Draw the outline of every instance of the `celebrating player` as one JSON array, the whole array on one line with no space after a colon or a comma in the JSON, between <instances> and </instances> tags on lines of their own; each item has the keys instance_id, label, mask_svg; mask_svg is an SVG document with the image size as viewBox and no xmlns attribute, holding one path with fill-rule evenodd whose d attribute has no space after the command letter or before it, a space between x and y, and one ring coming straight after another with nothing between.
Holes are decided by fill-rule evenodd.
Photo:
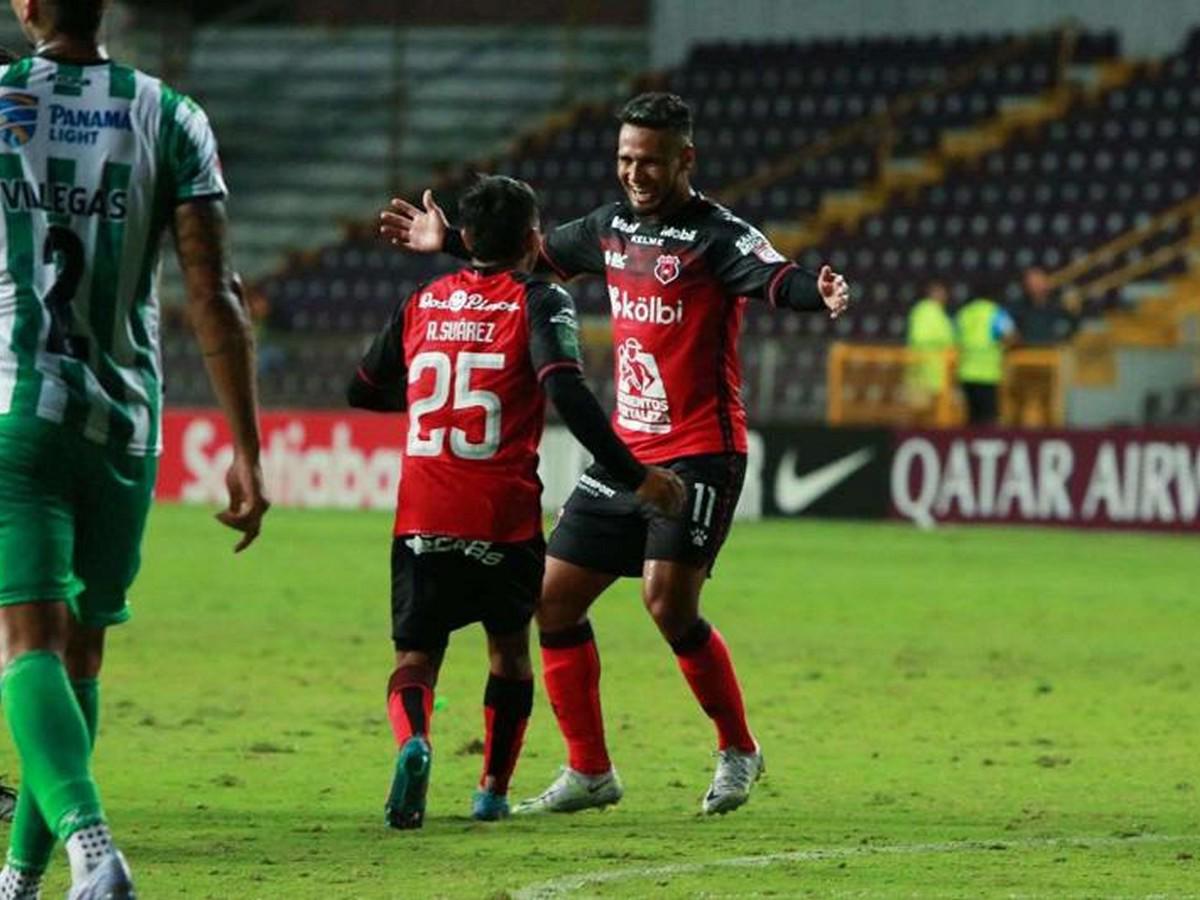
<instances>
[{"instance_id":1,"label":"celebrating player","mask_svg":"<svg viewBox=\"0 0 1200 900\"><path fill-rule=\"evenodd\" d=\"M399 749L385 816L393 828L421 827L431 760L429 734L436 680L451 631L480 620L486 628L490 666L484 699L486 737L482 778L471 805L473 818L492 821L509 815L507 792L531 710L533 691L527 632L542 582L544 561L537 451L543 424L545 390L570 430L605 467L609 478L635 506L650 505L664 522L681 511L684 484L668 470L639 463L617 437L582 379L574 305L562 287L528 277L541 243L535 194L525 183L497 175L480 180L461 198L462 235L472 265L421 288L400 304L367 353L348 391L351 405L381 411L409 410L392 553L392 611L396 666L388 684L388 713Z\"/></svg>"},{"instance_id":2,"label":"celebrating player","mask_svg":"<svg viewBox=\"0 0 1200 900\"><path fill-rule=\"evenodd\" d=\"M231 269L226 245L225 194L213 135L200 108L156 79L107 59L97 40L104 0L15 0L13 7L36 54L0 67L0 176L3 180L0 267L0 457L0 635L5 715L20 758L22 779L0 897L35 900L56 838L64 840L71 870L70 900L134 897L131 874L113 843L90 766L99 708L98 681L106 629L130 617L125 595L136 573L161 442L161 383L156 286L160 237L173 222L190 308L213 384L232 430L235 454L227 476L231 504L217 518L243 534L236 551L255 540L267 503L263 496L251 334Z\"/></svg>"},{"instance_id":3,"label":"celebrating player","mask_svg":"<svg viewBox=\"0 0 1200 900\"><path fill-rule=\"evenodd\" d=\"M618 802L623 791L606 748L599 695L600 662L587 610L619 576L642 577L644 604L672 649L699 704L716 724L719 754L716 773L701 805L705 813L725 813L743 804L764 767L761 751L749 728L731 658L722 635L699 614L699 594L729 529L744 477L747 446L736 343L746 297L764 299L774 307L841 314L850 300L846 281L826 266L815 276L783 258L760 232L693 189L690 182L695 162L690 108L674 94L650 93L633 98L622 110L617 152L618 179L627 197L549 232L542 247L541 264L566 279L585 273L606 276L611 303L617 372L616 431L640 460L675 470L689 487L684 519L646 518L601 460L587 471L567 502L549 543L546 575L537 615L547 691L568 747L569 764L548 790L516 811L571 811ZM417 252L462 252L460 240L427 190L422 210L398 198L382 215L381 232L396 245Z\"/></svg>"}]
</instances>

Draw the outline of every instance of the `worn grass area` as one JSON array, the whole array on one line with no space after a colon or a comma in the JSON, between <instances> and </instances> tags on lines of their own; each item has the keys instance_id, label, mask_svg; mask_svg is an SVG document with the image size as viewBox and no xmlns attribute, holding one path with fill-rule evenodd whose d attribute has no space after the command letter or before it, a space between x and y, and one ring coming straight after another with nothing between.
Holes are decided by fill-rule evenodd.
<instances>
[{"instance_id":1,"label":"worn grass area","mask_svg":"<svg viewBox=\"0 0 1200 900\"><path fill-rule=\"evenodd\" d=\"M381 808L394 751L382 704L390 660L387 594L388 516L355 513L273 511L261 544L235 559L231 539L200 509L161 506L153 514L133 622L112 634L96 767L116 832L148 898L379 898L539 896L1018 896L1023 897L1200 896L1200 596L1194 539L980 529L925 532L885 525L767 523L737 527L704 601L733 648L770 772L745 810L713 821L697 817L698 803L711 772L712 733L642 609L633 582L620 585L596 609L611 745L628 790L620 806L608 812L479 826L465 817L478 770L484 661L481 633L464 631L452 645L440 690L447 706L434 718L435 762L426 829L399 834L381 827ZM564 754L541 695L514 788L519 796L542 789ZM0 744L0 771L16 769L7 737ZM57 862L48 896L61 895L65 866Z\"/></svg>"}]
</instances>

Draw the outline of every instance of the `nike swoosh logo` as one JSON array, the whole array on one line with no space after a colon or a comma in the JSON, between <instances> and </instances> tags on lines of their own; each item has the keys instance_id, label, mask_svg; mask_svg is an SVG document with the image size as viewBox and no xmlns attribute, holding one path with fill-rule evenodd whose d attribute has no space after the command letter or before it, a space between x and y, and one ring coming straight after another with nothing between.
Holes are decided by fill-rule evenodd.
<instances>
[{"instance_id":1,"label":"nike swoosh logo","mask_svg":"<svg viewBox=\"0 0 1200 900\"><path fill-rule=\"evenodd\" d=\"M775 501L780 511L787 514L797 513L804 510L870 462L876 452L874 448L865 447L842 458L827 464L802 476L798 476L795 470L798 454L793 450L786 451L780 460L775 481Z\"/></svg>"},{"instance_id":2,"label":"nike swoosh logo","mask_svg":"<svg viewBox=\"0 0 1200 900\"><path fill-rule=\"evenodd\" d=\"M610 781L606 780L597 784L587 786L586 789L589 794L593 794L609 786Z\"/></svg>"}]
</instances>

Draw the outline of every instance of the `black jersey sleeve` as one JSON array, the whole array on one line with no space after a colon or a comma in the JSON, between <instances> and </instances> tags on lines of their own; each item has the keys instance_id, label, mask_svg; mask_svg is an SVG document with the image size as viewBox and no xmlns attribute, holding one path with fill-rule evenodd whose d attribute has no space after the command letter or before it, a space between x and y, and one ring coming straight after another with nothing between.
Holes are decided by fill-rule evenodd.
<instances>
[{"instance_id":1,"label":"black jersey sleeve","mask_svg":"<svg viewBox=\"0 0 1200 900\"><path fill-rule=\"evenodd\" d=\"M539 280L530 280L526 287L526 306L529 324L531 362L540 382L551 372L558 369L582 369L578 324L574 303L569 293L559 285Z\"/></svg>"},{"instance_id":2,"label":"black jersey sleeve","mask_svg":"<svg viewBox=\"0 0 1200 900\"><path fill-rule=\"evenodd\" d=\"M398 304L383 329L376 335L361 361L347 388L347 401L350 406L380 412L402 411L406 408L407 366L403 349L404 319L408 298Z\"/></svg>"},{"instance_id":3,"label":"black jersey sleeve","mask_svg":"<svg viewBox=\"0 0 1200 900\"><path fill-rule=\"evenodd\" d=\"M773 306L802 310L818 310L826 308L817 287L817 275L791 261L777 251L761 231L732 215L726 215L709 248L710 264L726 292L732 296L744 296L767 300Z\"/></svg>"},{"instance_id":4,"label":"black jersey sleeve","mask_svg":"<svg viewBox=\"0 0 1200 900\"><path fill-rule=\"evenodd\" d=\"M613 431L608 419L584 380L580 354L577 321L573 302L569 294L557 285L534 281L527 286L527 308L529 317L531 361L539 381L570 432L614 477L631 489L638 488L646 476L645 467L637 461Z\"/></svg>"},{"instance_id":5,"label":"black jersey sleeve","mask_svg":"<svg viewBox=\"0 0 1200 900\"><path fill-rule=\"evenodd\" d=\"M544 236L540 262L561 279L568 280L580 274L605 274L604 254L599 240L600 226L607 216L608 209L603 207L586 216L567 222L555 228Z\"/></svg>"}]
</instances>

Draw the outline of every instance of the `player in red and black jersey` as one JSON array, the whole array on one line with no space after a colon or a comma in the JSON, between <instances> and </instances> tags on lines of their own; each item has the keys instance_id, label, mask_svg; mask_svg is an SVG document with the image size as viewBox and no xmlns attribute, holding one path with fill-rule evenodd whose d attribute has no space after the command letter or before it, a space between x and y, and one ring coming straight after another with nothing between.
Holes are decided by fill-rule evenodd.
<instances>
[{"instance_id":1,"label":"player in red and black jersey","mask_svg":"<svg viewBox=\"0 0 1200 900\"><path fill-rule=\"evenodd\" d=\"M400 303L366 354L347 391L350 405L380 411L408 411L392 553L392 608L396 666L388 686L388 711L399 751L385 818L395 828L413 828L422 825L431 756L429 734L435 683L451 630L480 620L488 633L490 671L484 698L486 734L483 774L473 801L473 817L490 821L508 815L507 791L533 701L527 630L540 590L545 562L537 451L544 420L544 393L551 397L569 429L608 469L621 490L665 516L679 515L685 487L671 471L638 462L616 436L582 378L574 304L563 288L527 275L540 249L536 196L526 184L499 175L479 181L462 198L463 237L473 262L469 267L431 282Z\"/></svg>"},{"instance_id":2,"label":"player in red and black jersey","mask_svg":"<svg viewBox=\"0 0 1200 900\"><path fill-rule=\"evenodd\" d=\"M697 700L716 725L720 753L716 774L701 806L706 813L723 813L743 804L762 769L762 754L746 722L740 688L724 640L699 613L699 593L727 534L744 478L747 443L736 342L746 298L765 300L773 306L838 315L850 301L846 281L827 266L814 275L779 255L762 233L691 187L695 156L689 107L673 94L643 94L625 105L618 140L618 177L627 198L553 230L543 242L540 264L565 279L584 273L605 275L612 309L617 393L614 428L642 462L662 464L678 473L689 486L684 519L646 518L601 460L583 475L551 537L546 577L537 613L547 690L569 749L569 767L544 794L522 806L527 811L567 811L617 802L623 792L606 750L599 700L599 660L587 612L594 600L619 576L642 576L644 603L673 650ZM382 217L381 232L395 244L414 251L462 253L461 241L427 191L423 210L397 199Z\"/></svg>"}]
</instances>

